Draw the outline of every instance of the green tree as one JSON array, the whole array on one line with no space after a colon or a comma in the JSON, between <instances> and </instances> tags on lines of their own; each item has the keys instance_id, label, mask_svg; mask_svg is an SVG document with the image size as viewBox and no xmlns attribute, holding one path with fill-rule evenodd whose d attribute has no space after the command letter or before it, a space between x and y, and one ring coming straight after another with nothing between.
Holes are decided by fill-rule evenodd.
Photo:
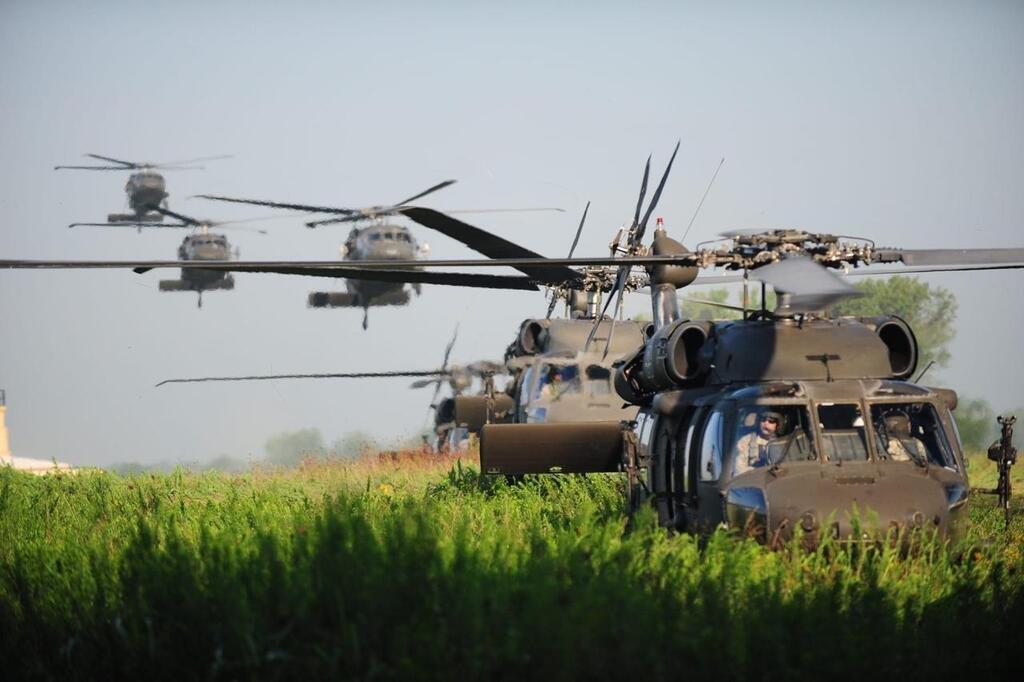
<instances>
[{"instance_id":1,"label":"green tree","mask_svg":"<svg viewBox=\"0 0 1024 682\"><path fill-rule=\"evenodd\" d=\"M701 299L713 303L726 304L729 294L727 289L721 288L680 297L680 311L683 319L696 320L712 320L739 319L739 312L716 306L702 303Z\"/></svg>"},{"instance_id":2,"label":"green tree","mask_svg":"<svg viewBox=\"0 0 1024 682\"><path fill-rule=\"evenodd\" d=\"M918 368L924 369L932 360L940 367L946 367L950 359L948 344L955 334L953 325L957 310L957 303L954 293L942 287L934 287L915 278L895 275L887 280L868 280L855 285L864 295L858 298L846 300L833 307L833 314L840 316L872 316L893 314L902 318L911 326L917 338L919 346Z\"/></svg>"},{"instance_id":3,"label":"green tree","mask_svg":"<svg viewBox=\"0 0 1024 682\"><path fill-rule=\"evenodd\" d=\"M319 429L312 427L278 434L268 438L264 447L269 462L276 465L285 466L292 466L299 463L304 458L308 456L322 456L324 449L323 438Z\"/></svg>"},{"instance_id":4,"label":"green tree","mask_svg":"<svg viewBox=\"0 0 1024 682\"><path fill-rule=\"evenodd\" d=\"M998 434L998 425L995 419L995 414L988 402L982 399L969 399L960 401L956 409L953 413L963 446L969 450L979 451L988 447Z\"/></svg>"},{"instance_id":5,"label":"green tree","mask_svg":"<svg viewBox=\"0 0 1024 682\"><path fill-rule=\"evenodd\" d=\"M357 458L365 453L376 449L376 443L372 436L361 431L352 431L347 433L332 443L330 450L332 457L351 459Z\"/></svg>"}]
</instances>

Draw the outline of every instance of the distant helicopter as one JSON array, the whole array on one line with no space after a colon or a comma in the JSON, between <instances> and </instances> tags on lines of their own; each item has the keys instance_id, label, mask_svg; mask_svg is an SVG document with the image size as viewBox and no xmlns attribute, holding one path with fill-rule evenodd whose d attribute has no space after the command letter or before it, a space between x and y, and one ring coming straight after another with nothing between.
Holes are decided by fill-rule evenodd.
<instances>
[{"instance_id":1,"label":"distant helicopter","mask_svg":"<svg viewBox=\"0 0 1024 682\"><path fill-rule=\"evenodd\" d=\"M149 209L162 217L167 216L177 219L179 223L122 222L118 223L71 223L68 228L84 226L103 227L133 227L140 231L144 228L152 229L184 228L194 230L184 238L177 252L180 261L228 261L238 256L237 246L233 252L226 236L209 232L210 228L244 230L266 235L266 230L235 226L236 223L272 219L265 217L244 220L222 221L199 220L153 204ZM202 292L210 290L230 290L234 288L234 280L230 273L194 268L182 268L180 279L159 281L159 291L195 291L197 295L197 307L202 308Z\"/></svg>"},{"instance_id":2,"label":"distant helicopter","mask_svg":"<svg viewBox=\"0 0 1024 682\"><path fill-rule=\"evenodd\" d=\"M156 206L167 207L167 195L165 178L155 170L178 170L199 169L203 167L187 165L193 163L230 158L230 156L219 156L203 157L179 161L155 163L126 161L89 153L85 156L117 165L98 166L58 165L54 169L66 169L116 171L136 171L130 175L125 187L129 206L132 212L128 214L108 214L108 222L113 223L131 222L142 223L161 222L164 216L151 208Z\"/></svg>"},{"instance_id":3,"label":"distant helicopter","mask_svg":"<svg viewBox=\"0 0 1024 682\"><path fill-rule=\"evenodd\" d=\"M456 180L446 180L395 204L362 208L339 208L239 198L202 194L196 196L210 200L287 209L311 213L332 214L336 217L315 220L305 223L310 228L343 223L356 223L339 249L342 259L356 263L368 260L415 260L426 257L430 250L428 243L419 244L406 226L387 221L400 213L409 203L453 184ZM310 292L307 305L315 308L358 307L363 309L363 330L368 327L368 308L378 306L407 305L410 299L410 291L406 289L404 282L376 282L355 279L346 281L347 292ZM562 211L557 208L529 208L525 209L482 209L476 212ZM412 291L418 296L421 290L419 283L412 283ZM370 223L361 227L358 223Z\"/></svg>"}]
</instances>

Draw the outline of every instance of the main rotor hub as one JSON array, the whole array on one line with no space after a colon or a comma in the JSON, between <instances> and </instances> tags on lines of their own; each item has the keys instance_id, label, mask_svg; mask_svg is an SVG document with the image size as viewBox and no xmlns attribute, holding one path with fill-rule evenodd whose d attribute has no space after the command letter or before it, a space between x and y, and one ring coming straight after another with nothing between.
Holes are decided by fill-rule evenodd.
<instances>
[{"instance_id":1,"label":"main rotor hub","mask_svg":"<svg viewBox=\"0 0 1024 682\"><path fill-rule=\"evenodd\" d=\"M844 268L871 264L875 259L875 245L870 240L823 233L814 233L796 229L779 229L762 232L745 234L723 233L733 243L714 249L701 249L696 252L699 266L705 268L719 267L731 270L752 269L778 261L786 257L799 255L808 257L823 266L833 268Z\"/></svg>"}]
</instances>

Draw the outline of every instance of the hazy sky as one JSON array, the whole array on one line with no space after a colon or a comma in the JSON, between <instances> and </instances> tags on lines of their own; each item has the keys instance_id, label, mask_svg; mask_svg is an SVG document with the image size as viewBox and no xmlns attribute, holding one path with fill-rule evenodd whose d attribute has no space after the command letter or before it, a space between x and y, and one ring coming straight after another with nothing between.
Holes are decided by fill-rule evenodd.
<instances>
[{"instance_id":1,"label":"hazy sky","mask_svg":"<svg viewBox=\"0 0 1024 682\"><path fill-rule=\"evenodd\" d=\"M791 227L870 236L881 244L912 247L1024 246L1020 217L1024 211L1024 4L1017 2L783 3L597 3L586 9L525 2L354 3L3 2L0 14L0 257L172 259L184 234L65 227L124 209L127 173L55 172L52 165L80 162L85 151L143 161L234 153L202 170L166 174L172 209L215 220L264 214L262 210L186 198L199 191L352 207L393 201L451 177L460 181L425 203L441 208L561 205L567 213L469 219L546 255L566 253L585 200L594 201L578 255L603 255L615 229L630 218L644 159L653 151L658 174L677 139L683 144L658 212L679 237L720 157L728 159L689 238L690 246L725 229ZM269 434L317 426L328 441L356 428L386 439L414 433L424 422L429 394L403 382L293 382L152 387L162 377L436 367L456 321L461 324L455 360L498 359L524 317L544 314L543 295L427 287L411 307L371 309L369 331L360 329L361 310L307 310L307 292L343 287L328 280L237 274L235 291L208 293L198 311L194 294L157 292L157 282L177 272L22 272L0 272L0 388L7 389L11 444L16 454L86 464L205 460L222 453L258 457ZM997 409L1024 404L1019 350L1024 322L1023 273L937 274L927 281L956 290L960 305L952 366L935 376L967 396L988 396ZM348 228L308 230L295 218L267 224L271 235L231 234L245 259L332 259ZM436 257L470 257L473 252L416 226ZM637 294L628 303L629 314L649 311L649 298Z\"/></svg>"}]
</instances>

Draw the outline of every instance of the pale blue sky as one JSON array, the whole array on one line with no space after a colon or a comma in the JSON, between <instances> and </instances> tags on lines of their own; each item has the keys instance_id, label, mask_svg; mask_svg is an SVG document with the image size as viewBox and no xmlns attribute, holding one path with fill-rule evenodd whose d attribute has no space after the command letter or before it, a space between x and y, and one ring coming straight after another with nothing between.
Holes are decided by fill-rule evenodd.
<instances>
[{"instance_id":1,"label":"pale blue sky","mask_svg":"<svg viewBox=\"0 0 1024 682\"><path fill-rule=\"evenodd\" d=\"M156 160L229 153L236 158L167 176L171 207L199 217L226 218L264 213L185 197L201 191L343 206L394 201L449 177L460 181L427 202L439 208L560 204L568 213L472 220L547 255L566 252L584 202L595 201L578 254L603 255L611 235L631 214L644 158L653 151L658 173L677 138L684 143L658 212L678 237L720 157L728 159L688 241L691 245L727 228L794 227L872 236L880 243L912 247L1024 246L1019 217L1024 213L1024 6L1015 2L838 3L599 3L585 9L544 3L122 3L6 2L0 4L0 250L3 257L172 258L183 235L66 229L67 222L98 219L124 207L124 173L53 172L52 165L77 162L83 152ZM408 308L371 310L369 332L361 331L359 311L307 310L307 291L333 286L322 280L239 274L234 292L211 292L197 311L194 295L159 293L155 283L171 274L112 272L4 272L0 274L0 387L8 389L11 443L18 454L96 464L119 461L204 460L221 453L260 456L267 435L313 425L331 439L358 427L384 439L414 432L423 423L428 395L396 382L320 382L151 388L166 376L436 367L455 321L462 323L455 359L499 358L521 319L544 311L542 295L429 288ZM1024 404L1017 348L1024 321L1020 273L935 275L927 280L956 290L961 304L952 366L940 376L966 396L990 395L997 408ZM296 219L269 223L270 236L230 235L244 258L331 259L345 230L308 231ZM471 255L467 250L416 227L438 257ZM629 313L647 311L649 301L639 294L629 302Z\"/></svg>"}]
</instances>

